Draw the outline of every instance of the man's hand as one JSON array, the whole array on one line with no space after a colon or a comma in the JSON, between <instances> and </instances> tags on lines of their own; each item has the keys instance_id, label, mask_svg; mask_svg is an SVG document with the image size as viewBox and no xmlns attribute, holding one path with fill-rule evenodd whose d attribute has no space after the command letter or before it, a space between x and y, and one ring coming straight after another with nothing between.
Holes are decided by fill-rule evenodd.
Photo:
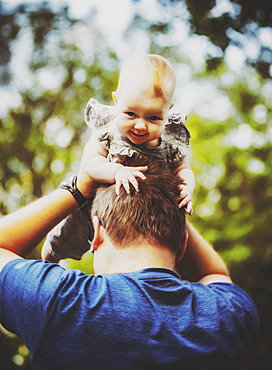
<instances>
[{"instance_id":1,"label":"man's hand","mask_svg":"<svg viewBox=\"0 0 272 370\"><path fill-rule=\"evenodd\" d=\"M192 198L192 196L188 186L181 184L180 186L179 184L180 196L181 201L179 204L179 208L186 206L185 209L186 213L190 215L193 213Z\"/></svg>"},{"instance_id":2,"label":"man's hand","mask_svg":"<svg viewBox=\"0 0 272 370\"><path fill-rule=\"evenodd\" d=\"M116 188L116 193L118 196L121 186L123 185L125 189L128 194L130 193L130 182L137 192L139 191L138 182L136 179L138 177L145 181L146 177L142 172L146 171L148 168L148 166L140 167L128 167L124 166L118 170L115 174Z\"/></svg>"}]
</instances>

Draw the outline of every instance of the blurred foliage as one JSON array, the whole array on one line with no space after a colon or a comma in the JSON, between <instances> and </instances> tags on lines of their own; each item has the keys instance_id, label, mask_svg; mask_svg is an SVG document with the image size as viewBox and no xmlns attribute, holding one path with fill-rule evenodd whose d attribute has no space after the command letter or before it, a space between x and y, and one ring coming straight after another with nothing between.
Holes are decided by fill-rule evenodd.
<instances>
[{"instance_id":1,"label":"blurred foliage","mask_svg":"<svg viewBox=\"0 0 272 370\"><path fill-rule=\"evenodd\" d=\"M272 0L261 0L257 2L254 0L250 0L246 2L242 0L230 0L226 2L213 0L204 1L200 0L186 0L185 2L190 13L189 21L191 25L191 32L200 35L204 35L208 37L213 44L225 51L228 46L233 43L242 46L246 40L243 36L246 35L252 39L257 40L259 27L271 27L272 11ZM259 55L253 60L249 56L247 59L248 63L256 67L262 76L270 79L269 68L272 62L272 52L270 48L263 47L259 52ZM184 2L181 0L158 0L165 6L175 3ZM225 11L222 13L217 11L220 5L224 6L228 3L229 12Z\"/></svg>"},{"instance_id":2,"label":"blurred foliage","mask_svg":"<svg viewBox=\"0 0 272 370\"><path fill-rule=\"evenodd\" d=\"M145 43L147 52L159 53L169 58L177 69L185 65L190 70L191 78L200 87L208 83L215 86L217 93L229 106L228 115L218 120L215 112L203 103L189 113L188 126L192 134L192 150L190 162L196 177L196 185L192 221L220 253L229 266L234 281L250 293L257 305L261 316L261 331L256 356L256 368L265 369L272 353L271 333L272 327L271 311L272 307L272 237L271 227L272 183L271 179L272 155L271 147L272 135L272 87L271 74L272 50L266 45L261 46L254 58L245 54L245 66L241 74L236 74L229 70L225 58L228 48L233 45L242 49L248 40L257 42L260 28L271 26L272 1L229 1L231 11L218 12L218 4L223 2L194 0L178 1L157 0L160 16L156 18L140 10L141 0L133 0L132 4L133 16L122 36L127 55L133 54L133 49ZM121 54L105 35L96 20L95 10L85 19L75 19L70 15L68 5L53 11L48 3L36 3L18 6L12 11L6 11L0 2L0 80L1 86L0 149L0 213L4 215L53 190L71 172L77 171L83 148L89 134L83 118L84 108L89 98L94 97L104 104L111 104L111 93L116 88ZM4 330L0 331L0 369L31 369L27 349L20 339ZM191 35L192 46L197 37L207 44L202 67L196 67L196 62L183 43L183 28ZM63 262L65 267L78 268L87 273L92 273L92 257L87 253L80 262L68 260ZM40 246L30 257L39 258ZM12 108L3 109L8 102Z\"/></svg>"}]
</instances>

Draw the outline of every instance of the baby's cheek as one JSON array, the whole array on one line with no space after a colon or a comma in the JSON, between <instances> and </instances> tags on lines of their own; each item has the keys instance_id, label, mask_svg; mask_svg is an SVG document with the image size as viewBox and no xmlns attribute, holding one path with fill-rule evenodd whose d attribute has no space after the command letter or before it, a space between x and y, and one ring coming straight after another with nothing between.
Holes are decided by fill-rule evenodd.
<instances>
[{"instance_id":1,"label":"baby's cheek","mask_svg":"<svg viewBox=\"0 0 272 370\"><path fill-rule=\"evenodd\" d=\"M152 129L153 134L157 136L158 137L159 137L163 134L164 130L164 125L160 125L158 126L154 126Z\"/></svg>"},{"instance_id":2,"label":"baby's cheek","mask_svg":"<svg viewBox=\"0 0 272 370\"><path fill-rule=\"evenodd\" d=\"M120 118L116 123L117 129L121 132L123 132L128 126L128 122L124 119Z\"/></svg>"}]
</instances>

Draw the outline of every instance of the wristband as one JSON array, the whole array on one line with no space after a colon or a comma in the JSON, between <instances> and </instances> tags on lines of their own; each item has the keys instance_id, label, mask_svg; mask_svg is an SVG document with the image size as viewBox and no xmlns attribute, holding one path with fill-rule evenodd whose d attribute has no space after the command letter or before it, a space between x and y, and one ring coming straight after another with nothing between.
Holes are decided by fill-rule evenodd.
<instances>
[{"instance_id":1,"label":"wristband","mask_svg":"<svg viewBox=\"0 0 272 370\"><path fill-rule=\"evenodd\" d=\"M81 209L85 207L88 204L89 200L83 196L83 195L79 190L77 187L76 183L77 181L77 176L75 175L71 176L71 177L60 184L60 188L68 190L73 196L79 205Z\"/></svg>"}]
</instances>

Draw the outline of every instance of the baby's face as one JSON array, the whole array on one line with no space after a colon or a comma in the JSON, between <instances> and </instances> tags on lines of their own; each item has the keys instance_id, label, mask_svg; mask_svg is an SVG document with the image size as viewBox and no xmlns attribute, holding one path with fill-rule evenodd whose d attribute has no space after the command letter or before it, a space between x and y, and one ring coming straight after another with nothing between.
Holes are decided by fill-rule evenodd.
<instances>
[{"instance_id":1,"label":"baby's face","mask_svg":"<svg viewBox=\"0 0 272 370\"><path fill-rule=\"evenodd\" d=\"M132 89L124 88L116 100L116 106L117 110L116 115L116 125L121 134L129 139L133 143L138 145L141 144L145 144L150 147L158 146L160 142L160 137L164 130L170 106L165 100L160 97L156 97L152 94L145 93L137 89Z\"/></svg>"}]
</instances>

